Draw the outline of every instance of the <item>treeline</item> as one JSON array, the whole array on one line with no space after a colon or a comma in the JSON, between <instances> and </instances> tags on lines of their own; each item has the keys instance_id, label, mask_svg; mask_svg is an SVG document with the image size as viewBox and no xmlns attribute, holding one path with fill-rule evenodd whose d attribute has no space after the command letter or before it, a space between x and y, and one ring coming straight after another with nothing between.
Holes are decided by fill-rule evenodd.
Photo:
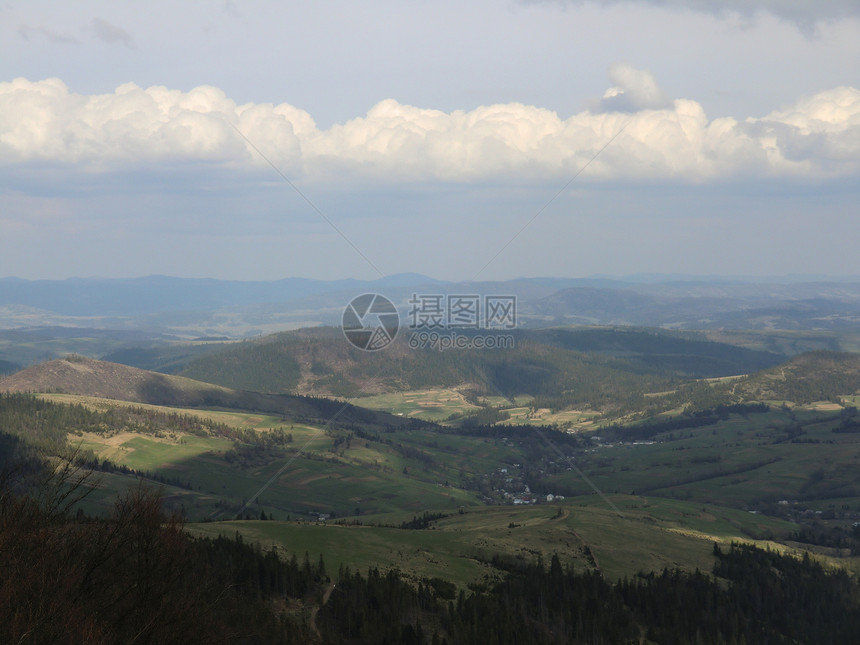
<instances>
[{"instance_id":1,"label":"treeline","mask_svg":"<svg viewBox=\"0 0 860 645\"><path fill-rule=\"evenodd\" d=\"M0 577L0 642L135 643L401 643L418 645L483 643L527 645L587 643L737 644L795 643L836 644L854 642L860 630L860 584L842 570L827 571L808 557L801 559L734 544L725 552L715 545L713 574L664 570L611 584L595 571L579 573L564 567L556 555L548 564L495 557L488 564L507 572L501 583L475 586L469 596L443 579L409 581L395 571L370 570L366 575L341 568L333 582L323 560L283 558L276 552L245 544L241 537L191 538L176 517L164 517L157 495L138 489L119 499L109 518L93 519L72 515L77 487L74 471L64 471L67 476L45 482L32 497L16 494L6 478L0 484L0 568L10 574Z\"/></svg>"},{"instance_id":2,"label":"treeline","mask_svg":"<svg viewBox=\"0 0 860 645\"><path fill-rule=\"evenodd\" d=\"M105 432L109 427L105 416L87 409L80 405L58 405L27 394L0 393L0 432L17 436L37 450L55 455L65 451L67 444L67 434L74 432Z\"/></svg>"},{"instance_id":3,"label":"treeline","mask_svg":"<svg viewBox=\"0 0 860 645\"><path fill-rule=\"evenodd\" d=\"M721 405L711 409L700 410L659 421L650 421L633 425L608 425L600 429L600 436L606 440L625 441L647 440L657 435L678 430L697 428L716 424L729 418L731 414L745 415L765 413L770 409L766 403L746 403L742 404Z\"/></svg>"},{"instance_id":4,"label":"treeline","mask_svg":"<svg viewBox=\"0 0 860 645\"><path fill-rule=\"evenodd\" d=\"M860 417L858 417L858 411L856 407L851 406L843 409L840 413L840 421L839 425L830 431L834 433L860 433Z\"/></svg>"},{"instance_id":5,"label":"treeline","mask_svg":"<svg viewBox=\"0 0 860 645\"><path fill-rule=\"evenodd\" d=\"M654 642L668 645L698 643L718 645L739 643L754 644L786 643L833 644L854 642L860 630L860 585L843 571L828 572L807 557L801 560L748 546L733 545L727 553L716 547L714 576L699 572L668 571L646 574L611 585L597 572L577 573L563 567L555 555L548 568L540 561L524 565L511 565L506 559L494 558L493 565L510 570L504 581L489 590L466 596L462 591L454 602L443 602L430 584L409 585L393 572L384 574L372 569L367 577L342 570L336 590L318 616L325 643L431 643L536 645L570 643L594 644Z\"/></svg>"},{"instance_id":6,"label":"treeline","mask_svg":"<svg viewBox=\"0 0 860 645\"><path fill-rule=\"evenodd\" d=\"M91 450L84 453L74 454L73 460L76 465L89 470L106 473L115 473L126 475L188 490L193 490L193 485L189 482L178 477L167 476L157 472L143 471L129 467L123 464L117 464L107 459L99 459L93 455Z\"/></svg>"},{"instance_id":7,"label":"treeline","mask_svg":"<svg viewBox=\"0 0 860 645\"><path fill-rule=\"evenodd\" d=\"M413 516L412 520L402 522L399 527L399 528L407 530L421 530L429 528L432 522L442 519L449 515L440 512L436 513L431 513L426 511L420 516Z\"/></svg>"},{"instance_id":8,"label":"treeline","mask_svg":"<svg viewBox=\"0 0 860 645\"><path fill-rule=\"evenodd\" d=\"M118 406L103 410L95 410L76 403L55 403L30 394L10 393L0 393L0 431L21 436L29 442L54 451L64 445L68 434L81 435L84 431L104 435L125 431L162 436L178 432L203 436L214 435L248 442L250 435L246 432L199 416L153 410L137 406Z\"/></svg>"},{"instance_id":9,"label":"treeline","mask_svg":"<svg viewBox=\"0 0 860 645\"><path fill-rule=\"evenodd\" d=\"M65 491L75 490L75 481L57 481L30 497L16 496L6 481L0 487L0 568L6 573L0 579L0 643L139 643L143 644L198 643L306 643L311 640L306 622L273 609L273 599L302 599L319 588L323 574L318 566L302 565L224 537L216 540L190 538L175 517L164 517L157 495L138 489L119 499L111 516L103 519L73 518Z\"/></svg>"},{"instance_id":10,"label":"treeline","mask_svg":"<svg viewBox=\"0 0 860 645\"><path fill-rule=\"evenodd\" d=\"M440 428L439 432L446 432L462 436L477 437L498 440L504 439L518 442L523 447L532 444L543 446L543 452L548 448L546 439L550 440L552 444L573 447L580 447L587 444L587 440L576 434L561 431L554 427L548 426L537 426L529 424L506 424L504 425L468 425L457 428Z\"/></svg>"},{"instance_id":11,"label":"treeline","mask_svg":"<svg viewBox=\"0 0 860 645\"><path fill-rule=\"evenodd\" d=\"M459 421L460 425L466 427L484 426L491 425L505 421L510 418L510 413L502 409L486 407L465 415L453 414L446 420L450 421Z\"/></svg>"},{"instance_id":12,"label":"treeline","mask_svg":"<svg viewBox=\"0 0 860 645\"><path fill-rule=\"evenodd\" d=\"M818 521L806 524L793 534L792 540L806 544L818 545L848 551L853 556L860 556L860 524L851 527L828 524Z\"/></svg>"}]
</instances>

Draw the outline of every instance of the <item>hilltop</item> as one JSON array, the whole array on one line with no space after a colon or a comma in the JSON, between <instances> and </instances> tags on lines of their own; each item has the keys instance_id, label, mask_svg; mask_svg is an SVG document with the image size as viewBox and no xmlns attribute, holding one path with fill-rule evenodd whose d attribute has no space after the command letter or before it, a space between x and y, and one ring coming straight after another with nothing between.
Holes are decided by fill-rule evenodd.
<instances>
[{"instance_id":1,"label":"hilltop","mask_svg":"<svg viewBox=\"0 0 860 645\"><path fill-rule=\"evenodd\" d=\"M74 394L133 402L159 404L198 405L208 396L224 397L230 394L229 388L204 383L183 377L160 374L128 366L76 356L38 364L15 373L0 381L0 391Z\"/></svg>"},{"instance_id":2,"label":"hilltop","mask_svg":"<svg viewBox=\"0 0 860 645\"><path fill-rule=\"evenodd\" d=\"M849 396L860 392L860 354L825 351L816 351L796 356L787 362L752 375L738 382L733 393L746 400L783 400L803 404L819 401L833 400L841 396Z\"/></svg>"},{"instance_id":3,"label":"hilltop","mask_svg":"<svg viewBox=\"0 0 860 645\"><path fill-rule=\"evenodd\" d=\"M66 358L47 362L32 366L0 380L0 392L69 394L139 403L168 406L219 408L257 411L283 415L295 419L330 419L337 413L338 421L374 424L402 424L402 420L397 417L348 405L339 413L344 404L332 400L301 396L264 394L237 390L180 376L162 374L119 364L76 356Z\"/></svg>"}]
</instances>

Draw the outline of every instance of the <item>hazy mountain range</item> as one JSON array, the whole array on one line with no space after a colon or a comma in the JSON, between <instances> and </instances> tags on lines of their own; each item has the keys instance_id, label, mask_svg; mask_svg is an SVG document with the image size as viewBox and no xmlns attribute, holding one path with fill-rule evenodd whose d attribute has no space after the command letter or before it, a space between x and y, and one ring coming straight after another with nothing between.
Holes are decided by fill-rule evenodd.
<instances>
[{"instance_id":1,"label":"hazy mountain range","mask_svg":"<svg viewBox=\"0 0 860 645\"><path fill-rule=\"evenodd\" d=\"M417 274L402 274L372 281L351 279L328 281L295 278L266 282L249 282L155 276L132 279L71 279L59 281L32 281L15 278L0 278L0 330L55 326L123 330L140 330L187 339L203 336L242 338L276 331L322 325L339 325L344 306L355 296L368 292L381 293L393 301L405 318L412 294L517 295L518 325L526 328L573 324L606 324L661 327L684 329L801 329L841 330L854 328L860 319L860 281L833 279L825 281L741 281L724 278L692 278L681 276L638 276L623 279L595 278L533 278L496 282L445 282Z\"/></svg>"}]
</instances>

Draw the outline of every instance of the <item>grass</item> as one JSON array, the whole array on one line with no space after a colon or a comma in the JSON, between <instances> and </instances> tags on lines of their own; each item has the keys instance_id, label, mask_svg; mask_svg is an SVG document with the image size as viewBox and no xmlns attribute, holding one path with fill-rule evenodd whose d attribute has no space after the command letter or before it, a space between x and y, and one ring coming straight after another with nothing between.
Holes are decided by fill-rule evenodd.
<instances>
[{"instance_id":1,"label":"grass","mask_svg":"<svg viewBox=\"0 0 860 645\"><path fill-rule=\"evenodd\" d=\"M505 423L509 425L516 424L550 425L579 430L593 429L595 422L604 416L599 412L587 410L565 410L555 411L548 408L513 407L504 410L511 416Z\"/></svg>"},{"instance_id":2,"label":"grass","mask_svg":"<svg viewBox=\"0 0 860 645\"><path fill-rule=\"evenodd\" d=\"M369 568L378 567L385 570L395 568L415 578L440 576L462 587L494 572L491 568L470 556L469 540L455 533L439 531L410 531L393 528L326 525L307 523L250 521L200 524L188 527L192 533L213 536L224 533L231 536L238 531L247 540L260 543L266 547L275 546L289 553L296 553L301 557L306 551L314 563L321 553L329 570L336 572L341 565L366 572Z\"/></svg>"},{"instance_id":3,"label":"grass","mask_svg":"<svg viewBox=\"0 0 860 645\"><path fill-rule=\"evenodd\" d=\"M734 510L677 501L629 496L613 496L612 500L621 513L617 513L594 495L557 504L522 507L503 506L469 508L462 514L455 512L435 522L430 530L406 530L382 526L343 526L330 523L238 521L195 524L187 528L193 533L212 536L241 534L245 539L301 556L306 552L314 562L321 553L331 572L341 565L364 571L371 567L396 568L415 578L442 576L463 588L502 575L484 563L496 553L530 561L540 557L547 561L557 553L563 562L579 570L599 568L611 581L641 572L671 568L711 570L713 542L749 541L771 548L791 549L769 541L753 540L744 534L744 527L753 523L777 532L787 523ZM412 516L396 513L364 519L396 525ZM856 569L858 558L839 560L818 556L824 562Z\"/></svg>"},{"instance_id":4,"label":"grass","mask_svg":"<svg viewBox=\"0 0 860 645\"><path fill-rule=\"evenodd\" d=\"M860 464L860 434L831 432L838 424L838 415L831 411L815 411L813 406L792 410L773 410L769 413L752 415L748 418L734 417L715 425L658 434L649 445L613 444L594 448L581 466L588 476L601 490L625 493L636 492L746 509L781 500L812 500L847 496L829 494L841 484L856 492L840 503L860 513L860 487L853 473ZM588 490L574 472L551 477L556 484L567 484L574 493ZM803 433L795 436L789 433L799 423Z\"/></svg>"},{"instance_id":5,"label":"grass","mask_svg":"<svg viewBox=\"0 0 860 645\"><path fill-rule=\"evenodd\" d=\"M92 433L70 436L71 444L93 452L96 457L143 472L157 473L171 481L178 480L191 488L180 496L189 517L203 517L215 514L233 515L281 469L286 466L248 512L259 514L261 510L283 517L323 512L340 516L408 510L421 510L429 506L452 509L477 503L475 494L445 485L445 474L451 465L433 470L384 443L353 439L349 448L333 454L334 438L320 428L304 424L284 425L278 417L238 412L207 411L118 402L70 395L43 395L56 402L77 403L99 410L117 406L137 407L162 412L182 413L214 420L234 427L264 432L273 427L283 428L294 438L281 455L271 454L247 463L229 463L227 455L236 445L232 440L215 436L200 436L178 432L159 437L115 430L103 435ZM496 468L496 460L483 458L464 448L469 442L452 437L459 450L454 467L467 467L470 457L485 462L487 468Z\"/></svg>"},{"instance_id":6,"label":"grass","mask_svg":"<svg viewBox=\"0 0 860 645\"><path fill-rule=\"evenodd\" d=\"M591 428L596 420L602 417L601 413L590 410L565 410L555 411L548 408L533 409L530 405L533 397L526 395L514 397L513 401L502 396L483 396L478 399L478 404L468 402L462 390L455 388L432 388L428 389L389 393L355 398L348 400L355 405L391 413L395 415L443 423L453 417L467 416L487 407L501 409L511 417L504 424L520 424L551 425L575 428L579 430Z\"/></svg>"},{"instance_id":7,"label":"grass","mask_svg":"<svg viewBox=\"0 0 860 645\"><path fill-rule=\"evenodd\" d=\"M435 388L429 389L391 393L350 399L351 404L392 413L401 416L416 418L429 421L443 421L453 415L464 415L480 410L481 406L469 403L460 390L449 388Z\"/></svg>"},{"instance_id":8,"label":"grass","mask_svg":"<svg viewBox=\"0 0 860 645\"><path fill-rule=\"evenodd\" d=\"M141 409L171 414L185 415L226 425L234 428L261 431L276 429L282 429L293 435L296 442L305 441L320 433L320 429L314 426L284 420L281 416L256 413L249 413L232 410L208 410L197 408L171 407L151 404L121 401L80 395L60 394L38 394L39 397L56 403L77 404L98 411L103 411L117 407Z\"/></svg>"}]
</instances>

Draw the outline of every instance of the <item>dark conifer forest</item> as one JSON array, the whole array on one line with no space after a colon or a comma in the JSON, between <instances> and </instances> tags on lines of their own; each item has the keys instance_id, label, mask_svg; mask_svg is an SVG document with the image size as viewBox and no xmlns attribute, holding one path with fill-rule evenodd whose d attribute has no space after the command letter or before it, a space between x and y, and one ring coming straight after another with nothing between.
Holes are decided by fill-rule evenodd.
<instances>
[{"instance_id":1,"label":"dark conifer forest","mask_svg":"<svg viewBox=\"0 0 860 645\"><path fill-rule=\"evenodd\" d=\"M322 556L286 554L244 543L242 537L194 538L184 532L180 517L164 515L158 493L141 488L120 497L111 516L98 519L70 512L92 473L69 466L58 471L32 470L25 475L36 487L21 493L22 470L5 472L0 491L0 566L5 573L0 584L0 641L10 643L374 643L525 644L585 643L746 644L793 643L840 644L854 642L860 632L860 584L842 570L827 571L808 557L800 559L746 545L714 546L715 567L710 572L670 570L644 573L629 579L610 581L596 572L577 573L563 566L558 557L524 563L494 555L492 565L507 572L503 580L487 588L456 593L441 580L407 581L397 570L328 571Z\"/></svg>"}]
</instances>

